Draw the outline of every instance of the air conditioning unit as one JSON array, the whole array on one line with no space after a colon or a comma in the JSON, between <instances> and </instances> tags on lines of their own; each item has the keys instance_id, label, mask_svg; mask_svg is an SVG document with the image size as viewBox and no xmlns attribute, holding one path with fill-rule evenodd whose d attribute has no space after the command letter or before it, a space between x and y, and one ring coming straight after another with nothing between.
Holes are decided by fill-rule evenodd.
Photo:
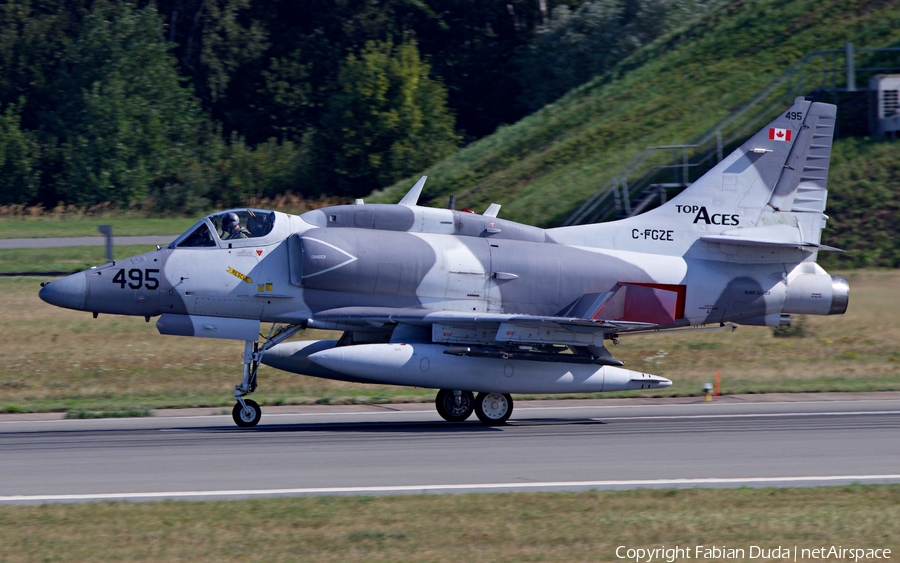
<instances>
[{"instance_id":1,"label":"air conditioning unit","mask_svg":"<svg viewBox=\"0 0 900 563\"><path fill-rule=\"evenodd\" d=\"M870 134L874 137L879 137L890 133L894 135L900 130L900 75L876 75L869 80L869 122Z\"/></svg>"}]
</instances>

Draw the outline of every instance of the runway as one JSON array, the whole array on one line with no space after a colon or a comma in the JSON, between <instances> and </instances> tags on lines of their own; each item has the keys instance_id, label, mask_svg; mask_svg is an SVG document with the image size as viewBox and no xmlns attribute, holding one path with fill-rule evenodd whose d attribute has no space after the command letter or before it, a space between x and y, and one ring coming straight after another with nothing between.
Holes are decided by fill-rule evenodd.
<instances>
[{"instance_id":1,"label":"runway","mask_svg":"<svg viewBox=\"0 0 900 563\"><path fill-rule=\"evenodd\" d=\"M615 401L584 401L520 402L508 426L491 428L473 420L459 424L444 423L429 405L318 408L289 414L264 413L260 426L250 430L236 429L229 416L159 417L141 419L0 421L0 503L68 502L98 500L199 499L322 494L380 494L555 490L619 489L642 487L798 486L861 483L900 483L900 400L886 399L790 402L677 403L662 401L627 406Z\"/></svg>"}]
</instances>

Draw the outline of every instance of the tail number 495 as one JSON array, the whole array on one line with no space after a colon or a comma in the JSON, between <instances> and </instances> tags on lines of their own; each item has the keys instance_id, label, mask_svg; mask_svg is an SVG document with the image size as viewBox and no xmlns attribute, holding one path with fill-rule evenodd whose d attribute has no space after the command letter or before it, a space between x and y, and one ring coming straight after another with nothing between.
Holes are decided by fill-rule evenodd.
<instances>
[{"instance_id":1,"label":"tail number 495","mask_svg":"<svg viewBox=\"0 0 900 563\"><path fill-rule=\"evenodd\" d=\"M126 269L119 269L113 278L113 283L118 283L123 290L127 284L130 289L140 289L142 286L149 290L156 290L159 286L159 279L155 276L161 271L158 269L145 269L143 270L134 268L127 271L127 280L126 278Z\"/></svg>"}]
</instances>

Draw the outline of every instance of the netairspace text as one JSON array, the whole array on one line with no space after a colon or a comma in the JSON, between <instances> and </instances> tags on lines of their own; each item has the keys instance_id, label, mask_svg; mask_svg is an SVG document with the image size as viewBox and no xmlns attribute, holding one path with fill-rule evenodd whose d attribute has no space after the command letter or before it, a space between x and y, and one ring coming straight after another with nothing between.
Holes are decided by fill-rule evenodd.
<instances>
[{"instance_id":1,"label":"netairspace text","mask_svg":"<svg viewBox=\"0 0 900 563\"><path fill-rule=\"evenodd\" d=\"M891 559L891 550L882 548L866 548L835 546L808 547L790 546L765 547L752 545L746 548L737 548L725 546L704 546L704 545L668 547L664 546L645 548L631 548L627 546L617 546L615 553L617 558L640 563L652 563L656 561L663 561L670 563L680 560L728 560L747 559L765 561L831 560L838 561L885 560Z\"/></svg>"}]
</instances>

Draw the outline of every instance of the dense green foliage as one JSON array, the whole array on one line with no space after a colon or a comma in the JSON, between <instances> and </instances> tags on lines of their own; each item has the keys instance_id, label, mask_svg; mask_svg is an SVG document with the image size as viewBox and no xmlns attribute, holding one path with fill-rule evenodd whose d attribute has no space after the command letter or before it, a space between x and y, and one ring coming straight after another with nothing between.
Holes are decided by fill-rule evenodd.
<instances>
[{"instance_id":1,"label":"dense green foliage","mask_svg":"<svg viewBox=\"0 0 900 563\"><path fill-rule=\"evenodd\" d=\"M829 244L842 249L847 253L819 253L819 261L823 266L842 267L900 267L900 143L862 139L843 139L836 144L829 179L829 195L827 212L830 218L822 238Z\"/></svg>"},{"instance_id":2,"label":"dense green foliage","mask_svg":"<svg viewBox=\"0 0 900 563\"><path fill-rule=\"evenodd\" d=\"M853 41L857 47L900 46L900 2L838 0L834 2L754 0L561 0L557 2L461 0L400 1L176 0L113 2L109 0L0 0L0 204L92 205L107 201L123 207L191 213L291 192L313 198L325 193L359 197L382 187L369 201L397 201L424 169L430 177L424 196L442 206L451 192L466 206L478 209L495 200L504 204L503 217L546 226L557 225L644 146L686 142L719 121L804 54ZM899 157L894 145L873 141L839 140L835 145L825 242L851 251L822 257L825 264L897 266L900 259L896 238ZM861 52L857 65L900 66L900 57L875 61ZM848 125L841 131L858 135L865 127Z\"/></svg>"},{"instance_id":3,"label":"dense green foliage","mask_svg":"<svg viewBox=\"0 0 900 563\"><path fill-rule=\"evenodd\" d=\"M21 103L8 105L0 117L0 193L4 194L4 202L12 204L26 204L32 202L37 195L40 182L39 162L40 158L40 147L33 131L23 130L21 126Z\"/></svg>"},{"instance_id":4,"label":"dense green foliage","mask_svg":"<svg viewBox=\"0 0 900 563\"><path fill-rule=\"evenodd\" d=\"M350 193L359 185L389 185L406 175L413 174L455 150L458 139L453 128L453 116L446 110L446 92L440 84L429 78L429 66L421 61L414 41L407 41L396 47L390 42L369 41L359 55L349 55L339 80L341 87L329 100L323 122L321 162L333 170L343 191Z\"/></svg>"},{"instance_id":5,"label":"dense green foliage","mask_svg":"<svg viewBox=\"0 0 900 563\"><path fill-rule=\"evenodd\" d=\"M519 79L525 88L519 99L523 107L532 111L552 102L568 91L607 71L637 49L685 22L709 11L712 6L719 5L716 0L587 0L574 10L564 4L554 9L550 20L536 29L534 38L522 51L519 61Z\"/></svg>"},{"instance_id":6,"label":"dense green foliage","mask_svg":"<svg viewBox=\"0 0 900 563\"><path fill-rule=\"evenodd\" d=\"M5 172L0 204L93 205L109 201L120 207L191 212L209 205L233 205L253 197L269 197L288 192L314 197L324 194L363 195L415 172L456 150L460 143L482 137L603 70L677 21L702 14L710 0L562 0L548 3L531 0L429 0L425 2L349 0L302 1L224 0L1 0L0 5L0 169ZM560 64L580 71L559 74Z\"/></svg>"},{"instance_id":7,"label":"dense green foliage","mask_svg":"<svg viewBox=\"0 0 900 563\"><path fill-rule=\"evenodd\" d=\"M644 146L684 143L707 130L806 53L823 48L840 48L849 40L859 47L900 45L900 3L841 0L825 4L812 0L751 0L730 3L711 17L659 39L641 49L609 71L522 120L464 148L425 171L429 178L424 197L444 206L449 194L455 194L460 204L480 211L493 201L504 204L501 213L505 218L546 226L558 225ZM408 178L372 197L371 201L398 201L415 179ZM841 191L840 179L829 183L836 193ZM842 142L835 147L836 161L841 159ZM865 167L865 159L857 159L851 166ZM865 64L865 57L859 56L857 65Z\"/></svg>"},{"instance_id":8,"label":"dense green foliage","mask_svg":"<svg viewBox=\"0 0 900 563\"><path fill-rule=\"evenodd\" d=\"M305 14L295 6L276 6L275 15L293 10L293 18L278 18L266 13L269 3L240 0L178 2L170 6L144 2L11 0L0 4L0 168L4 172L0 204L95 205L103 202L152 210L177 209L189 214L212 203L233 206L250 198L293 192L314 196L324 192L372 190L427 165L456 148L459 141L443 84L432 77L412 38L392 49L393 25L383 22L370 31L384 43L340 44L340 27L322 36L322 28L301 29L309 12L334 16L337 5L314 6ZM389 93L361 87L358 61L374 61L369 45L387 45L374 80L388 80ZM363 116L348 110L354 104L374 110L358 129L352 121ZM329 41L338 41L325 55L313 49L300 58L297 48L306 45L328 46ZM268 41L275 30L295 37L286 43ZM361 17L374 13L373 5L353 6ZM359 131L360 140L347 139L347 131ZM410 150L419 142L432 150ZM310 60L329 70L321 75ZM318 156L311 149L312 145L324 145ZM295 50L278 57L285 45ZM336 130L321 130L325 120Z\"/></svg>"},{"instance_id":9,"label":"dense green foliage","mask_svg":"<svg viewBox=\"0 0 900 563\"><path fill-rule=\"evenodd\" d=\"M176 181L175 172L186 168L195 156L199 140L200 109L178 76L175 63L158 37L159 19L152 7L136 10L124 5L97 3L76 28L77 41L68 45L50 87L52 103L42 110L38 130L48 140L43 144L50 153L49 158L59 171L55 178L55 194L60 200L77 205L116 201L126 204L143 200L149 190L160 190Z\"/></svg>"}]
</instances>

